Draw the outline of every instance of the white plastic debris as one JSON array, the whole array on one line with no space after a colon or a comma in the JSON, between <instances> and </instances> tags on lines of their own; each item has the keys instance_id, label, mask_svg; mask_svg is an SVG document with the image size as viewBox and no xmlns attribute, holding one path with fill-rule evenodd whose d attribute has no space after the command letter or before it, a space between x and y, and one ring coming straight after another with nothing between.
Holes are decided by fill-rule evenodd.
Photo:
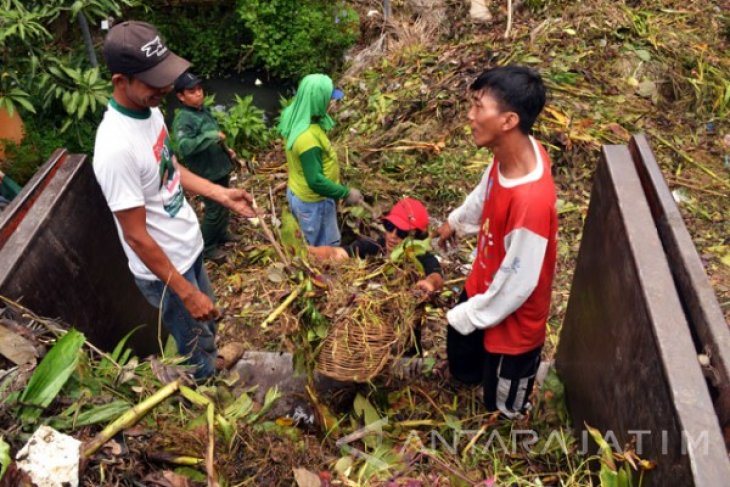
<instances>
[{"instance_id":1,"label":"white plastic debris","mask_svg":"<svg viewBox=\"0 0 730 487\"><path fill-rule=\"evenodd\" d=\"M710 366L710 359L708 355L704 354L698 354L698 360L701 366L706 367Z\"/></svg>"},{"instance_id":2,"label":"white plastic debris","mask_svg":"<svg viewBox=\"0 0 730 487\"><path fill-rule=\"evenodd\" d=\"M79 482L78 474L81 442L72 437L59 432L50 427L43 425L38 428L21 450L17 453L16 458L18 468L28 473L33 483L39 487L77 487Z\"/></svg>"},{"instance_id":3,"label":"white plastic debris","mask_svg":"<svg viewBox=\"0 0 730 487\"><path fill-rule=\"evenodd\" d=\"M690 200L690 199L682 189L676 189L671 192L673 197L673 198L677 204L683 204Z\"/></svg>"},{"instance_id":4,"label":"white plastic debris","mask_svg":"<svg viewBox=\"0 0 730 487\"><path fill-rule=\"evenodd\" d=\"M254 83L256 87L257 86L262 86L263 84L263 82L259 79L257 78Z\"/></svg>"},{"instance_id":5,"label":"white plastic debris","mask_svg":"<svg viewBox=\"0 0 730 487\"><path fill-rule=\"evenodd\" d=\"M492 15L489 9L490 3L491 5L491 0L471 0L470 15L473 20L478 21L488 21L492 20Z\"/></svg>"}]
</instances>

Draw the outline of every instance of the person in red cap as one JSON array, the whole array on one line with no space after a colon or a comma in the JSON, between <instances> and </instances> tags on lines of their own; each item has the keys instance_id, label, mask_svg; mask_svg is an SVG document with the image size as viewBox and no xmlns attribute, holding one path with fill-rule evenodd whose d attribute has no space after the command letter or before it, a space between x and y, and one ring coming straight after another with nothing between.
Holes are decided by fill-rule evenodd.
<instances>
[{"instance_id":1,"label":"person in red cap","mask_svg":"<svg viewBox=\"0 0 730 487\"><path fill-rule=\"evenodd\" d=\"M404 198L396 203L388 214L383 217L384 235L376 240L362 237L345 247L322 246L318 247L308 246L310 254L320 259L342 260L352 257L361 257L389 255L405 238L410 237L419 240L428 239L429 213L421 201L411 198ZM443 285L442 271L439 262L432 253L427 252L417 257L423 267L425 277L415 284L415 288L429 295L439 291Z\"/></svg>"},{"instance_id":2,"label":"person in red cap","mask_svg":"<svg viewBox=\"0 0 730 487\"><path fill-rule=\"evenodd\" d=\"M114 25L105 39L103 54L112 76L113 94L97 132L93 164L95 175L114 217L120 239L138 288L152 305L161 309L162 321L175 339L179 353L189 356L189 363L195 366L195 378L201 380L214 374L217 351L215 343L217 309L213 302L214 297L202 262L203 240L195 213L185 198L183 189L210 199L246 217L255 217L251 196L242 189L224 188L194 174L178 163L172 152L167 127L158 107L164 96L172 90L174 81L190 66L189 62L173 54L163 42L156 28L148 23L129 21Z\"/></svg>"}]
</instances>

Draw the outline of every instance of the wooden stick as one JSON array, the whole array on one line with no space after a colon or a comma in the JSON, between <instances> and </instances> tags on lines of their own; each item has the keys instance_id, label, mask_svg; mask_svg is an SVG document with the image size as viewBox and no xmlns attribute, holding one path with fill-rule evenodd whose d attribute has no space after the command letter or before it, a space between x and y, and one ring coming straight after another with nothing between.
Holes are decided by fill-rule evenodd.
<instances>
[{"instance_id":1,"label":"wooden stick","mask_svg":"<svg viewBox=\"0 0 730 487\"><path fill-rule=\"evenodd\" d=\"M512 0L508 0L507 13L508 16L507 21L507 25L506 30L504 34L504 38L509 38L510 32L511 32L512 24L513 9Z\"/></svg>"},{"instance_id":2,"label":"wooden stick","mask_svg":"<svg viewBox=\"0 0 730 487\"><path fill-rule=\"evenodd\" d=\"M276 240L273 233L268 225L265 221L265 219L262 215L259 220L263 232L265 236L271 243L280 260L284 263L288 270L291 265L283 250L279 244ZM256 207L256 203L252 193L252 200L254 207Z\"/></svg>"}]
</instances>

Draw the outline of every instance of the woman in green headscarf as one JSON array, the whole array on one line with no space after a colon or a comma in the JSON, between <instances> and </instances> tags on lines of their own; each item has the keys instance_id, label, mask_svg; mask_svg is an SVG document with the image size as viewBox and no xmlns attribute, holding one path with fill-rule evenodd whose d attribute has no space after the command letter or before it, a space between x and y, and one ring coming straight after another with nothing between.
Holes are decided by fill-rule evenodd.
<instances>
[{"instance_id":1,"label":"woman in green headscarf","mask_svg":"<svg viewBox=\"0 0 730 487\"><path fill-rule=\"evenodd\" d=\"M288 171L288 181L287 196L291 210L296 218L309 245L316 246L337 246L340 242L340 235L336 214L336 200L344 199L346 203L352 205L362 203L363 197L359 190L346 187L340 183L340 171L335 151L325 133L334 126L334 120L326 113L331 99L342 99L342 91L334 89L332 80L328 76L321 74L310 74L301 80L294 100L282 113L278 128L284 138Z\"/></svg>"}]
</instances>

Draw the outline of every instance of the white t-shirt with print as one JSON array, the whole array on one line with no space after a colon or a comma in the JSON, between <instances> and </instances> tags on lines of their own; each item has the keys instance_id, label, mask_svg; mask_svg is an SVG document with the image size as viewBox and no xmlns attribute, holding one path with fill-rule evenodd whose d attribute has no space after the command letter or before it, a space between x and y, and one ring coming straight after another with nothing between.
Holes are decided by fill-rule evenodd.
<instances>
[{"instance_id":1,"label":"white t-shirt with print","mask_svg":"<svg viewBox=\"0 0 730 487\"><path fill-rule=\"evenodd\" d=\"M203 249L203 240L195 213L185 198L180 181L180 172L175 168L171 174L165 174L165 184L161 184L160 165L171 161L172 155L168 133L160 109L154 108L145 113L131 112L111 102L97 131L93 164L96 177L112 212L145 206L147 231L162 249L178 271L183 273L190 269ZM145 265L125 241L118 221L115 216L115 223L133 275L144 280L159 279Z\"/></svg>"}]
</instances>

